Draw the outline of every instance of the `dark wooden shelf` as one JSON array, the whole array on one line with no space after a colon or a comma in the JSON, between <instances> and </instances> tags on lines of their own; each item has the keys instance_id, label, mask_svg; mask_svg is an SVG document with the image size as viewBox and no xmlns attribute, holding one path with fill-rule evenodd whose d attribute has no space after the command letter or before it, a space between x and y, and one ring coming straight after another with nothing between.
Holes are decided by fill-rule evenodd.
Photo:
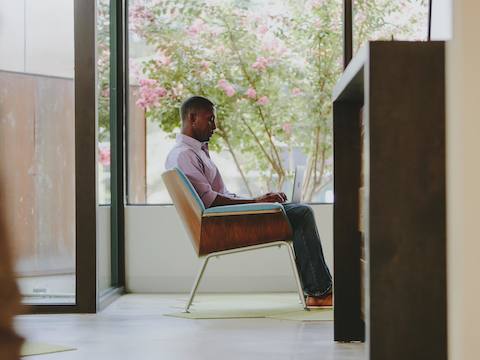
<instances>
[{"instance_id":1,"label":"dark wooden shelf","mask_svg":"<svg viewBox=\"0 0 480 360\"><path fill-rule=\"evenodd\" d=\"M445 111L444 42L384 42L380 41L367 44L350 63L334 88L334 182L335 198L334 209L335 341L368 341L369 357L373 360L428 359L447 360L446 293Z\"/></svg>"},{"instance_id":2,"label":"dark wooden shelf","mask_svg":"<svg viewBox=\"0 0 480 360\"><path fill-rule=\"evenodd\" d=\"M356 56L352 59L335 86L333 92L333 101L340 101L343 99L349 99L350 101L353 99L363 101L364 66L368 61L368 55L369 45L365 44L357 53Z\"/></svg>"}]
</instances>

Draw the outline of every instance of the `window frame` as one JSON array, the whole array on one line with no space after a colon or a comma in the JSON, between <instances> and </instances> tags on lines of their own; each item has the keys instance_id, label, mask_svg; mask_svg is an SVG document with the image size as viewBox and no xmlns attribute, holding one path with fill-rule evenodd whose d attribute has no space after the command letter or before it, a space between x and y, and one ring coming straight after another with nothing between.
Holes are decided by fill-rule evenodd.
<instances>
[{"instance_id":1,"label":"window frame","mask_svg":"<svg viewBox=\"0 0 480 360\"><path fill-rule=\"evenodd\" d=\"M25 305L30 313L96 313L124 293L125 279L124 242L124 155L123 146L125 113L126 109L125 98L125 81L127 77L124 73L125 63L125 13L125 0L111 0L111 63L111 111L110 115L111 125L112 165L111 170L111 221L112 287L100 294L98 290L97 262L102 259L97 259L97 190L97 164L96 105L96 0L74 0L74 31L75 71L74 76L75 98L75 229L75 280L75 304L45 304Z\"/></svg>"}]
</instances>

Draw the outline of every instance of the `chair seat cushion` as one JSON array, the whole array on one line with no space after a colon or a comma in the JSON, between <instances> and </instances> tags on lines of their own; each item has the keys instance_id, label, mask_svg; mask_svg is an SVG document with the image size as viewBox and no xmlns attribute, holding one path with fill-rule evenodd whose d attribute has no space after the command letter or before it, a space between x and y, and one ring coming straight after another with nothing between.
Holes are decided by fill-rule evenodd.
<instances>
[{"instance_id":1,"label":"chair seat cushion","mask_svg":"<svg viewBox=\"0 0 480 360\"><path fill-rule=\"evenodd\" d=\"M254 203L250 204L244 204L234 205L218 206L209 208L204 211L202 217L225 216L237 215L262 214L276 213L284 211L283 206L278 203Z\"/></svg>"}]
</instances>

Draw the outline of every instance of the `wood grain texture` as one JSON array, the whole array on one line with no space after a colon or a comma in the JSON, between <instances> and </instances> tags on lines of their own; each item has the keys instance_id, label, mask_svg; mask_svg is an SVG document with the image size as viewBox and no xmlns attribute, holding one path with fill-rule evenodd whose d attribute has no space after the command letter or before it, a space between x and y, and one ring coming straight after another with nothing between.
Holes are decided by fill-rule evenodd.
<instances>
[{"instance_id":1,"label":"wood grain texture","mask_svg":"<svg viewBox=\"0 0 480 360\"><path fill-rule=\"evenodd\" d=\"M76 261L76 292L77 310L81 312L96 312L98 299L97 285L97 222L96 211L97 207L96 190L96 152L97 146L96 141L96 58L95 53L96 17L95 0L90 0L74 1L75 67L75 163L75 185L76 247L75 251Z\"/></svg>"},{"instance_id":2,"label":"wood grain texture","mask_svg":"<svg viewBox=\"0 0 480 360\"><path fill-rule=\"evenodd\" d=\"M338 83L334 105L335 168L334 241L335 275L335 339L341 341L362 340L356 325L362 305L366 326L365 338L369 343L369 360L432 359L445 360L447 355L446 282L445 119L444 42L371 42L359 58L352 61L359 76L347 70L347 77ZM364 251L358 249L358 228L363 229L365 242ZM364 101L363 126L358 105L359 95ZM358 255L365 259L361 271L365 275L358 276ZM359 301L356 292L363 276L364 280L361 289L363 301ZM359 211L362 204L362 217L355 213ZM355 220L364 222L359 227Z\"/></svg>"},{"instance_id":3,"label":"wood grain texture","mask_svg":"<svg viewBox=\"0 0 480 360\"><path fill-rule=\"evenodd\" d=\"M189 191L183 184L175 170L168 170L162 174L162 178L171 197L174 205L188 233L197 254L199 254L200 244L201 222L202 211Z\"/></svg>"},{"instance_id":4,"label":"wood grain texture","mask_svg":"<svg viewBox=\"0 0 480 360\"><path fill-rule=\"evenodd\" d=\"M366 241L370 262L370 319L371 359L431 359L442 360L447 359L446 303L445 136L445 122L444 43L425 44L400 43L393 46L388 43L374 43L370 51L370 104L369 108L370 184L369 208L370 228Z\"/></svg>"},{"instance_id":5,"label":"wood grain texture","mask_svg":"<svg viewBox=\"0 0 480 360\"><path fill-rule=\"evenodd\" d=\"M205 255L209 253L277 241L287 240L291 239L292 233L288 219L283 211L271 214L238 215L217 217L202 217L201 239L199 255Z\"/></svg>"},{"instance_id":6,"label":"wood grain texture","mask_svg":"<svg viewBox=\"0 0 480 360\"><path fill-rule=\"evenodd\" d=\"M335 296L334 319L334 340L339 341L364 341L364 323L361 318L360 266L360 242L361 235L358 229L358 212L359 206L358 191L360 184L360 129L359 114L362 103L355 101L351 101L344 103L334 103L334 186L335 192L334 215L334 290Z\"/></svg>"},{"instance_id":7,"label":"wood grain texture","mask_svg":"<svg viewBox=\"0 0 480 360\"><path fill-rule=\"evenodd\" d=\"M202 211L188 189L183 183L175 170L168 170L161 175L177 211L187 231L198 256L203 256L209 253L278 241L291 239L292 231L284 210L272 213L212 216L202 217Z\"/></svg>"},{"instance_id":8,"label":"wood grain texture","mask_svg":"<svg viewBox=\"0 0 480 360\"><path fill-rule=\"evenodd\" d=\"M15 241L12 245L15 258L15 270L18 276L28 276L69 273L75 273L75 190L74 115L73 80L34 75L0 72L0 83L3 90L0 96L0 169L4 175L4 185L8 191L5 195L5 201L1 204L8 223L13 225L12 230Z\"/></svg>"}]
</instances>

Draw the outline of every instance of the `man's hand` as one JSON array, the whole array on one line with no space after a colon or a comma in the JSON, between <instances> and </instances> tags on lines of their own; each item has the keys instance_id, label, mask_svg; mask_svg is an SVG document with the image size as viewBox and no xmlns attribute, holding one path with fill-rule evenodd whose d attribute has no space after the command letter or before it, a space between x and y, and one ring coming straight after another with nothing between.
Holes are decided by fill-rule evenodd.
<instances>
[{"instance_id":1,"label":"man's hand","mask_svg":"<svg viewBox=\"0 0 480 360\"><path fill-rule=\"evenodd\" d=\"M268 193L261 196L254 198L255 202L277 202L282 203L286 201L287 201L287 197L284 192L279 192L277 193Z\"/></svg>"}]
</instances>

